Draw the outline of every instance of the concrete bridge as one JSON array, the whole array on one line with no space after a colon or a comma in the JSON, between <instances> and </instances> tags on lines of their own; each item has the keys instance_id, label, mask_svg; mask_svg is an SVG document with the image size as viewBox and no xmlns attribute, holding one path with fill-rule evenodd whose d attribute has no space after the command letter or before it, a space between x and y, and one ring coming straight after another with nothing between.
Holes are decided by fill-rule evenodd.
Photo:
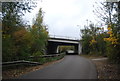
<instances>
[{"instance_id":1,"label":"concrete bridge","mask_svg":"<svg viewBox=\"0 0 120 81\"><path fill-rule=\"evenodd\" d=\"M82 47L80 41L81 40L75 39L61 38L50 37L48 40L47 53L50 54L54 54L59 53L58 49L59 51L59 46L63 45L62 46L64 45L67 46L74 46L74 53L77 54L81 54L81 49Z\"/></svg>"}]
</instances>

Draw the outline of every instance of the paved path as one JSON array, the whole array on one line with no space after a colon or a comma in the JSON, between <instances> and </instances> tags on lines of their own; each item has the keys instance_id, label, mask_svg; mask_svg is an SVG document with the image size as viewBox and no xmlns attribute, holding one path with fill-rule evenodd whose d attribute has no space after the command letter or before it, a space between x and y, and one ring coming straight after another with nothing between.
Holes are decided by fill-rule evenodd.
<instances>
[{"instance_id":1,"label":"paved path","mask_svg":"<svg viewBox=\"0 0 120 81\"><path fill-rule=\"evenodd\" d=\"M43 69L28 73L24 75L19 77L21 79L97 79L97 74L95 65L89 60L84 58L77 55L66 55L63 60L59 62L48 66L44 68Z\"/></svg>"}]
</instances>

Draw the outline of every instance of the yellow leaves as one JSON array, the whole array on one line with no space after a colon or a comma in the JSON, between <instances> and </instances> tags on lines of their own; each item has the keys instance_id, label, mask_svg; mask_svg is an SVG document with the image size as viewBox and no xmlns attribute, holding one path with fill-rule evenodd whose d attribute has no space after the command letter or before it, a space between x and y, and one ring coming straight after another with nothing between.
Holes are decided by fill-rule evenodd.
<instances>
[{"instance_id":1,"label":"yellow leaves","mask_svg":"<svg viewBox=\"0 0 120 81\"><path fill-rule=\"evenodd\" d=\"M104 41L108 41L112 43L110 44L116 45L114 44L119 44L117 41L119 40L114 37L110 37L108 38L104 38Z\"/></svg>"},{"instance_id":2,"label":"yellow leaves","mask_svg":"<svg viewBox=\"0 0 120 81\"><path fill-rule=\"evenodd\" d=\"M118 38L115 37L112 30L111 25L108 25L108 29L107 27L108 30L109 38L104 38L104 41L108 41L112 43L110 44L114 44L112 45L117 44L118 44L117 40L118 42Z\"/></svg>"},{"instance_id":3,"label":"yellow leaves","mask_svg":"<svg viewBox=\"0 0 120 81\"><path fill-rule=\"evenodd\" d=\"M90 45L97 43L97 42L94 38L93 36L93 39L90 41Z\"/></svg>"},{"instance_id":4,"label":"yellow leaves","mask_svg":"<svg viewBox=\"0 0 120 81\"><path fill-rule=\"evenodd\" d=\"M108 28L108 34L113 34L113 32L111 26L112 25L108 25L108 26L107 30Z\"/></svg>"},{"instance_id":5,"label":"yellow leaves","mask_svg":"<svg viewBox=\"0 0 120 81\"><path fill-rule=\"evenodd\" d=\"M96 40L92 39L94 40L91 40L92 43L96 43Z\"/></svg>"},{"instance_id":6,"label":"yellow leaves","mask_svg":"<svg viewBox=\"0 0 120 81\"><path fill-rule=\"evenodd\" d=\"M112 37L108 37L110 38L104 38L104 41L115 42L117 42L117 39Z\"/></svg>"},{"instance_id":7,"label":"yellow leaves","mask_svg":"<svg viewBox=\"0 0 120 81\"><path fill-rule=\"evenodd\" d=\"M112 31L108 31L108 34L113 34L113 32Z\"/></svg>"},{"instance_id":8,"label":"yellow leaves","mask_svg":"<svg viewBox=\"0 0 120 81\"><path fill-rule=\"evenodd\" d=\"M104 41L109 41L109 38L104 38Z\"/></svg>"},{"instance_id":9,"label":"yellow leaves","mask_svg":"<svg viewBox=\"0 0 120 81\"><path fill-rule=\"evenodd\" d=\"M112 30L112 28L110 27L106 28L109 30Z\"/></svg>"},{"instance_id":10,"label":"yellow leaves","mask_svg":"<svg viewBox=\"0 0 120 81\"><path fill-rule=\"evenodd\" d=\"M115 35L111 34L110 33L110 37L113 37Z\"/></svg>"}]
</instances>

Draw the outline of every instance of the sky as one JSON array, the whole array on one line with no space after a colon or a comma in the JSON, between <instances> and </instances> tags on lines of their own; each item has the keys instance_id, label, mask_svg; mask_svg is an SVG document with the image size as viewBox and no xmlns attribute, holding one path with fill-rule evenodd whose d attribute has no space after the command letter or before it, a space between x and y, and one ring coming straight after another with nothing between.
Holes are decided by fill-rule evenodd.
<instances>
[{"instance_id":1,"label":"sky","mask_svg":"<svg viewBox=\"0 0 120 81\"><path fill-rule=\"evenodd\" d=\"M56 35L56 37L67 37L75 39L79 39L81 38L80 35L80 29L83 29L85 24L86 26L87 24L87 19L92 22L96 23L98 22L94 19L96 19L96 15L94 15L93 10L94 10L93 5L95 5L96 0L45 0L41 0L37 1L37 7L32 10L31 13L26 13L24 17L23 17L25 21L29 21L30 26L32 23L33 18L35 18L37 13L38 13L39 9L42 8L42 9L45 13L44 14L44 22L47 26L48 24L48 29L50 37L51 36Z\"/></svg>"}]
</instances>

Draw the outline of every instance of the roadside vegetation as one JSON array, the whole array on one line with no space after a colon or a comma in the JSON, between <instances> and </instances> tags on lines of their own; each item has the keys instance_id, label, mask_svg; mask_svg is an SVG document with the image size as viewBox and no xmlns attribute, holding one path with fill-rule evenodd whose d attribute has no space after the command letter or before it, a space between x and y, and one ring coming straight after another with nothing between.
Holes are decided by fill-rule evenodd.
<instances>
[{"instance_id":1,"label":"roadside vegetation","mask_svg":"<svg viewBox=\"0 0 120 81\"><path fill-rule=\"evenodd\" d=\"M33 65L23 64L9 67L4 67L2 73L2 78L5 79L9 79L16 78L24 74L34 71L39 70L49 65L62 61L64 58L63 59L64 55L63 53L63 55L56 57L50 57L43 60L42 61L43 64L37 65Z\"/></svg>"},{"instance_id":2,"label":"roadside vegetation","mask_svg":"<svg viewBox=\"0 0 120 81\"><path fill-rule=\"evenodd\" d=\"M99 16L98 18L102 19L102 20L101 24L105 24L103 25L98 25L97 23L97 25L91 22L90 23L89 25L85 25L84 28L85 29L81 29L82 37L82 41L81 39L82 45L82 53L85 54L105 56L109 58L110 61L116 63L120 63L120 49L119 51L120 47L120 26L119 28L120 24L120 1L119 3L109 2L100 3L102 4L102 7L98 6L100 7L94 11ZM100 12L102 11L106 13L104 13Z\"/></svg>"},{"instance_id":3,"label":"roadside vegetation","mask_svg":"<svg viewBox=\"0 0 120 81\"><path fill-rule=\"evenodd\" d=\"M120 78L120 2L115 3L113 2L103 2L105 3L101 3L100 2L101 6L98 6L97 9L94 10L94 12L101 21L99 24L95 24L91 22L89 22L89 24L84 26L84 29L81 29L82 37L82 41L81 39L82 45L82 50L83 56L92 60L96 65L98 73L98 79L120 79L119 76ZM108 58L104 60L100 58Z\"/></svg>"},{"instance_id":4,"label":"roadside vegetation","mask_svg":"<svg viewBox=\"0 0 120 81\"><path fill-rule=\"evenodd\" d=\"M28 21L23 20L22 18L26 12L31 12L31 10L35 8L37 3L30 1L32 2L3 2L2 5L2 17L1 15L2 23L2 62L12 62L22 60L34 62L36 62L40 63L40 65L34 66L32 66L28 64L18 64L12 66L12 65L8 67L9 66L3 66L2 71L3 79L6 78L12 78L28 72L36 70L36 68L39 69L45 66L47 62L49 64L56 62L56 60L59 60L63 58L64 56L64 54L58 55L60 56L50 57L42 57L42 55L46 55L46 51L47 41L49 37L48 32L47 26L43 21L43 12L41 7L39 10L37 15L36 13L36 18L33 19L33 23L32 26L31 26L26 23ZM34 58L31 58L32 57ZM44 65L41 65L42 64Z\"/></svg>"},{"instance_id":5,"label":"roadside vegetation","mask_svg":"<svg viewBox=\"0 0 120 81\"><path fill-rule=\"evenodd\" d=\"M28 26L26 22L25 24L26 21L23 20L22 17L27 11L30 12L35 6L36 8L36 3L24 2L3 2L2 5L2 61L5 62L9 61L24 60L28 60L30 56L37 56L44 55L45 53L47 43L48 35L48 31L46 26L43 22L43 12L41 8L36 16L37 17L33 20L33 24L32 26ZM37 61L36 59L35 61Z\"/></svg>"}]
</instances>

